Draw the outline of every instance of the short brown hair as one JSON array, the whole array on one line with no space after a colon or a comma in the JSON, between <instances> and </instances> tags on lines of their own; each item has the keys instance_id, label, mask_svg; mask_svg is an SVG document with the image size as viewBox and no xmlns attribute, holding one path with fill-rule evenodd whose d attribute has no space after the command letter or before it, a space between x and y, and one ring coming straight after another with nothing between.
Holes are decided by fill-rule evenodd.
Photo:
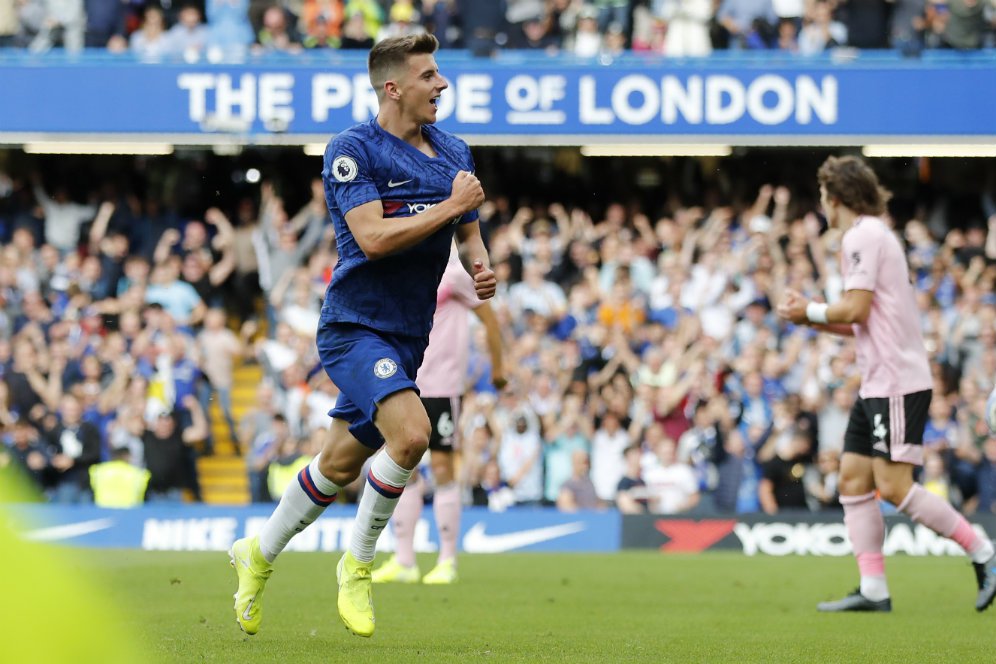
<instances>
[{"instance_id":1,"label":"short brown hair","mask_svg":"<svg viewBox=\"0 0 996 664\"><path fill-rule=\"evenodd\" d=\"M368 60L368 69L371 82L379 96L382 92L384 83L388 80L391 70L404 65L408 56L415 54L434 54L439 46L439 42L433 35L426 33L416 35L384 39L373 47L369 53Z\"/></svg>"},{"instance_id":2,"label":"short brown hair","mask_svg":"<svg viewBox=\"0 0 996 664\"><path fill-rule=\"evenodd\" d=\"M818 170L818 183L824 187L831 198L836 198L845 206L858 214L869 215L879 215L884 213L886 204L891 197L891 193L881 186L875 173L864 161L854 156L836 157L830 156Z\"/></svg>"}]
</instances>

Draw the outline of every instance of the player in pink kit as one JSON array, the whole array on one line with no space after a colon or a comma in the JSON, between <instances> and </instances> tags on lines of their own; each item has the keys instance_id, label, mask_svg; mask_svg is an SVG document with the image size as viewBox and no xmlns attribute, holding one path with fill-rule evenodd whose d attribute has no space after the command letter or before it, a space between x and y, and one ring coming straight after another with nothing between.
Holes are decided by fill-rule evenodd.
<instances>
[{"instance_id":1,"label":"player in pink kit","mask_svg":"<svg viewBox=\"0 0 996 664\"><path fill-rule=\"evenodd\" d=\"M484 326L492 368L492 383L500 390L504 385L500 329L489 303L478 298L471 278L462 266L454 248L437 292L436 310L424 360L417 374L416 383L432 426L429 442L430 462L435 485L433 509L440 540L438 564L422 578L417 567L414 550L414 531L423 509L424 481L416 472L403 492L391 521L396 543L396 554L372 573L373 583L399 582L404 583L449 584L457 580L456 555L461 513L461 488L455 478L454 460L460 402L468 369L470 338L469 312L473 311Z\"/></svg>"},{"instance_id":2,"label":"player in pink kit","mask_svg":"<svg viewBox=\"0 0 996 664\"><path fill-rule=\"evenodd\" d=\"M893 232L880 218L889 195L879 184L874 171L859 159L830 157L818 171L822 206L829 224L844 230L840 259L845 292L841 300L831 305L808 300L790 289L778 307L778 315L797 324L808 324L825 331L854 337L862 380L859 396L850 414L840 468L839 485L845 523L860 570L860 588L842 599L818 604L818 611L891 611L891 600L885 577L883 554L884 522L875 492L915 521L958 543L973 560L978 586L976 610L988 609L996 593L996 558L991 540L979 536L965 518L943 499L927 491L913 479L913 467L923 463L922 441L931 398L932 380L904 250Z\"/></svg>"}]
</instances>

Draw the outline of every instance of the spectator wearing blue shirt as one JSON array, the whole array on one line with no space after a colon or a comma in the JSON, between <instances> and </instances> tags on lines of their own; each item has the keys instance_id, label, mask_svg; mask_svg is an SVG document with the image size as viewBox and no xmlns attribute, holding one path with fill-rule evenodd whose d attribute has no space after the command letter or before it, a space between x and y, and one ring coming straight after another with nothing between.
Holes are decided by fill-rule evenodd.
<instances>
[{"instance_id":1,"label":"spectator wearing blue shirt","mask_svg":"<svg viewBox=\"0 0 996 664\"><path fill-rule=\"evenodd\" d=\"M764 381L761 372L754 371L743 377L743 390L740 396L741 406L741 427L759 427L764 430L769 427L773 420L773 415L771 405L764 393Z\"/></svg>"},{"instance_id":2,"label":"spectator wearing blue shirt","mask_svg":"<svg viewBox=\"0 0 996 664\"><path fill-rule=\"evenodd\" d=\"M145 302L159 304L174 320L181 327L196 325L201 321L206 310L206 306L191 284L179 280L180 270L180 257L173 256L153 269L150 284L146 291Z\"/></svg>"},{"instance_id":3,"label":"spectator wearing blue shirt","mask_svg":"<svg viewBox=\"0 0 996 664\"><path fill-rule=\"evenodd\" d=\"M240 57L245 55L254 40L254 34L249 18L249 0L206 0L206 13L208 21L208 57L213 60L228 57Z\"/></svg>"},{"instance_id":4,"label":"spectator wearing blue shirt","mask_svg":"<svg viewBox=\"0 0 996 664\"><path fill-rule=\"evenodd\" d=\"M139 59L155 61L171 55L170 41L166 32L166 23L164 15L160 7L150 6L144 10L142 27L130 35L129 42L130 49Z\"/></svg>"},{"instance_id":5,"label":"spectator wearing blue shirt","mask_svg":"<svg viewBox=\"0 0 996 664\"><path fill-rule=\"evenodd\" d=\"M590 450L593 433L591 419L582 411L583 403L577 395L570 395L564 398L562 413L552 414L546 418L543 452L543 462L545 469L545 477L544 500L550 503L556 503L563 483L571 477L573 465L572 459L575 452L581 451L587 454Z\"/></svg>"},{"instance_id":6,"label":"spectator wearing blue shirt","mask_svg":"<svg viewBox=\"0 0 996 664\"><path fill-rule=\"evenodd\" d=\"M207 26L203 23L200 9L194 5L184 5L179 12L177 23L168 30L167 37L169 44L169 52L174 55L181 56L189 60L195 60L203 54L207 46L209 38L209 32Z\"/></svg>"},{"instance_id":7,"label":"spectator wearing blue shirt","mask_svg":"<svg viewBox=\"0 0 996 664\"><path fill-rule=\"evenodd\" d=\"M723 0L717 15L718 21L730 35L730 48L736 49L755 48L767 48L773 41L774 27L778 21L771 0Z\"/></svg>"}]
</instances>

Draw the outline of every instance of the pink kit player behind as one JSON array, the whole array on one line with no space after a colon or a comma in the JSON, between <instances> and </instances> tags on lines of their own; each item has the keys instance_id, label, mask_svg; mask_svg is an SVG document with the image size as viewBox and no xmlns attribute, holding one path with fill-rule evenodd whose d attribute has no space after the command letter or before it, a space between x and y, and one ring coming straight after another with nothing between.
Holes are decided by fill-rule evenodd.
<instances>
[{"instance_id":1,"label":"pink kit player behind","mask_svg":"<svg viewBox=\"0 0 996 664\"><path fill-rule=\"evenodd\" d=\"M861 398L887 398L932 389L932 381L926 350L921 336L919 314L904 252L898 240L887 226L878 217L862 216L857 219L843 237L841 259L845 290L866 290L874 293L870 314L865 325L853 324L858 360L862 378L860 392Z\"/></svg>"},{"instance_id":2,"label":"pink kit player behind","mask_svg":"<svg viewBox=\"0 0 996 664\"><path fill-rule=\"evenodd\" d=\"M460 263L454 251L444 273L437 292L437 307L427 349L421 366L417 374L416 383L423 398L462 396L467 373L470 339L469 317L468 312L480 306L483 302L477 297L473 280Z\"/></svg>"}]
</instances>

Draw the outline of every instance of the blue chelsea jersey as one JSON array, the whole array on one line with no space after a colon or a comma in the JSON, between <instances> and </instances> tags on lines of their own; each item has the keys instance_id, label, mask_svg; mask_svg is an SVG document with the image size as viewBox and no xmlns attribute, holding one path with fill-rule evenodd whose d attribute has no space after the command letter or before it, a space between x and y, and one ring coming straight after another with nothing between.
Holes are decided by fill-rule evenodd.
<instances>
[{"instance_id":1,"label":"blue chelsea jersey","mask_svg":"<svg viewBox=\"0 0 996 664\"><path fill-rule=\"evenodd\" d=\"M322 322L357 323L383 332L427 338L432 326L437 289L447 263L456 223L469 223L479 218L476 210L463 215L413 247L374 261L368 260L353 236L345 220L345 214L355 207L378 199L382 202L385 218L399 224L450 197L454 177L461 169L473 172L474 166L469 147L460 139L431 125L422 128L438 156L432 158L381 128L375 118L336 135L327 146L324 158L323 179L326 199L335 227L339 256L322 310Z\"/></svg>"}]
</instances>

